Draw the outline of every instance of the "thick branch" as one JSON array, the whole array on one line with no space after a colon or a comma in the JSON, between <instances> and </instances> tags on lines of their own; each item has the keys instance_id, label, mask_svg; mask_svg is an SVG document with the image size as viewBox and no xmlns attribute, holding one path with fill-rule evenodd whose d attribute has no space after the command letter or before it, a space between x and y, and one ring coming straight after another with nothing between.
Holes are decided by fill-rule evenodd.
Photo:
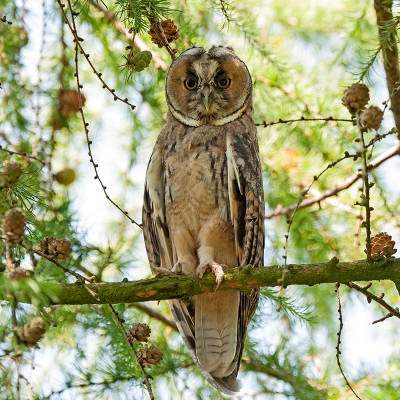
<instances>
[{"instance_id":1,"label":"thick branch","mask_svg":"<svg viewBox=\"0 0 400 400\"><path fill-rule=\"evenodd\" d=\"M312 285L324 283L359 281L384 280L400 281L400 257L388 260L368 263L364 260L349 262L337 262L333 261L317 264L274 266L259 268L254 268L250 266L230 269L225 272L225 276L219 290L235 290L248 291L255 287L266 286L280 286L284 268L285 270L285 286L292 285ZM155 278L131 282L74 284L60 284L54 289L57 299L53 304L102 304L133 303L152 300L179 299L186 301L192 296L199 294L213 291L215 287L215 277L209 271L200 284L195 275L180 275ZM6 294L0 293L0 300L7 300Z\"/></svg>"},{"instance_id":2,"label":"thick branch","mask_svg":"<svg viewBox=\"0 0 400 400\"><path fill-rule=\"evenodd\" d=\"M302 201L298 207L300 209L308 207L316 203L318 203L329 197L337 195L340 192L348 188L360 179L361 173L357 172L349 177L349 178L339 185L332 189L323 192L317 196ZM396 155L400 155L400 142L397 142L396 144L370 162L369 165L371 164L370 171L376 168L389 159ZM287 215L293 212L296 208L296 204L286 207L277 207L273 212L267 213L265 217L269 219L276 216L281 215Z\"/></svg>"},{"instance_id":3,"label":"thick branch","mask_svg":"<svg viewBox=\"0 0 400 400\"><path fill-rule=\"evenodd\" d=\"M398 53L396 31L394 31L392 36L390 45L381 51L385 51L383 58L389 95L393 94L393 90L397 87L400 80L399 62ZM385 25L393 19L392 10L392 0L375 0L374 3L377 19L377 23L379 31L379 35L380 41L383 36ZM398 137L400 140L400 92L396 92L391 97L391 109L393 113L396 126L398 129Z\"/></svg>"}]
</instances>

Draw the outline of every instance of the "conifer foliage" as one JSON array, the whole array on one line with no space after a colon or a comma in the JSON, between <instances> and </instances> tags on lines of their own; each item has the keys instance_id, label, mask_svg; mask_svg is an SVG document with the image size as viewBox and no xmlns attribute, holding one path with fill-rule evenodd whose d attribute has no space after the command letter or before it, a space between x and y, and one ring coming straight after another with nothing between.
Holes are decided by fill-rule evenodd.
<instances>
[{"instance_id":1,"label":"conifer foliage","mask_svg":"<svg viewBox=\"0 0 400 400\"><path fill-rule=\"evenodd\" d=\"M261 302L251 325L239 377L243 383L243 399L297 399L398 398L400 313L398 308L400 281L397 252L400 235L400 162L400 80L397 30L400 20L397 3L389 0L324 2L310 1L229 2L225 0L190 1L160 0L63 0L25 1L1 0L0 11L0 397L6 399L217 399L224 398L202 378L181 340L165 301L155 302L168 278L158 278L146 283L146 291L137 286L131 303L124 288L131 282L151 277L144 251L140 217L145 166L157 136L165 121L164 83L168 67L178 54L191 46L231 45L249 67L254 83L254 117L257 123L266 203L266 266L280 266L266 271L279 272L279 278L251 281L251 266L227 275L225 285L263 285ZM177 277L174 295L187 301L200 287ZM362 351L357 350L365 331L372 332ZM114 299L112 305L103 300L103 295Z\"/></svg>"}]
</instances>

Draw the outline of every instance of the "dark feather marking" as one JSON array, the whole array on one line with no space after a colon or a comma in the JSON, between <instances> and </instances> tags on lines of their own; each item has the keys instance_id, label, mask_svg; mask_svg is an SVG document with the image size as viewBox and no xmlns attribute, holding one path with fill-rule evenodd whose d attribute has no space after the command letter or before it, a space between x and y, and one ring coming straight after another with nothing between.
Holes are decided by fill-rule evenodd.
<instances>
[{"instance_id":1,"label":"dark feather marking","mask_svg":"<svg viewBox=\"0 0 400 400\"><path fill-rule=\"evenodd\" d=\"M218 187L219 185L217 180L215 180L214 199L215 197L215 205L218 206L219 202L219 187Z\"/></svg>"},{"instance_id":2,"label":"dark feather marking","mask_svg":"<svg viewBox=\"0 0 400 400\"><path fill-rule=\"evenodd\" d=\"M215 167L215 158L211 155L210 167L212 172L212 181L213 179L214 181L216 172Z\"/></svg>"},{"instance_id":3,"label":"dark feather marking","mask_svg":"<svg viewBox=\"0 0 400 400\"><path fill-rule=\"evenodd\" d=\"M245 235L246 233L246 223L245 219L246 211L246 206L245 195L240 193L239 187L237 181L233 181L233 191L236 205L237 209L235 215L235 236L238 241L239 246L243 249Z\"/></svg>"},{"instance_id":4,"label":"dark feather marking","mask_svg":"<svg viewBox=\"0 0 400 400\"><path fill-rule=\"evenodd\" d=\"M258 144L252 141L251 137L246 134L233 133L229 132L228 137L230 141L233 158L238 168L240 185L244 189L244 193L240 193L238 182L234 181L232 184L232 190L234 198L233 202L235 209L233 210L235 231L235 236L239 247L244 248L244 253L239 265L245 265L251 263L255 267L260 267L262 263L264 247L263 215L264 209L264 196L262 186L262 175L261 166L257 152ZM259 296L259 288L252 290L249 294L241 292L239 305L236 354L232 364L236 364L233 372L227 377L222 379L227 382L234 380L237 376L248 326L249 323L257 307Z\"/></svg>"}]
</instances>

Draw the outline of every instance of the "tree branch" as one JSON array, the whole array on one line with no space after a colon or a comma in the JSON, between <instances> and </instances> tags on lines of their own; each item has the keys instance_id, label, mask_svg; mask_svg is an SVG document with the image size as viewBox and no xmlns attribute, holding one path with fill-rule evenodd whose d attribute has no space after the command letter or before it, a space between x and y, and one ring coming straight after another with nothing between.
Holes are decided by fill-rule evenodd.
<instances>
[{"instance_id":1,"label":"tree branch","mask_svg":"<svg viewBox=\"0 0 400 400\"><path fill-rule=\"evenodd\" d=\"M393 113L396 126L398 129L398 137L400 140L400 92L393 92L395 88L397 88L400 77L398 51L397 44L396 29L391 38L391 43L386 48L382 50L386 54L383 54L384 66L389 94L391 97L391 110ZM375 0L374 3L377 19L377 23L379 32L379 38L381 42L384 33L386 24L393 19L392 8L392 0Z\"/></svg>"},{"instance_id":2,"label":"tree branch","mask_svg":"<svg viewBox=\"0 0 400 400\"><path fill-rule=\"evenodd\" d=\"M325 263L281 266L272 266L261 268L253 268L249 266L226 270L224 278L219 290L233 290L248 291L255 287L266 286L280 286L283 270L285 268L285 286L294 285L314 285L324 283L359 281L384 280L400 281L400 257L369 263L365 260L350 262L337 262L337 258ZM191 296L214 291L215 287L215 276L208 271L200 283L195 275L179 275L142 280L130 282L74 284L59 284L52 288L57 300L53 300L53 304L103 304L134 303L153 300L178 299L188 301ZM7 293L0 293L0 300L8 300ZM26 302L26 297L22 297L21 302ZM26 296L23 292L20 296Z\"/></svg>"},{"instance_id":3,"label":"tree branch","mask_svg":"<svg viewBox=\"0 0 400 400\"><path fill-rule=\"evenodd\" d=\"M300 209L308 207L316 203L318 203L329 197L337 195L340 192L348 188L360 179L362 173L358 172L349 177L349 178L342 183L338 185L334 188L323 192L317 196L302 201L298 207ZM370 167L370 171L376 168L389 159L396 155L400 155L400 142L397 142L396 144L384 152L369 163ZM265 218L269 219L276 216L281 215L287 215L291 213L295 210L297 205L296 204L286 207L278 207L273 211L266 214Z\"/></svg>"}]
</instances>

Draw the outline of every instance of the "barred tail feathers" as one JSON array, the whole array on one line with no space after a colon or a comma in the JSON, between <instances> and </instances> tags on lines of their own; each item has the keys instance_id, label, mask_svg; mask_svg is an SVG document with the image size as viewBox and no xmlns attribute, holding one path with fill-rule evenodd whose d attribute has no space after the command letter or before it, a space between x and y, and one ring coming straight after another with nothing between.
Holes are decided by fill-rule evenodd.
<instances>
[{"instance_id":1,"label":"barred tail feathers","mask_svg":"<svg viewBox=\"0 0 400 400\"><path fill-rule=\"evenodd\" d=\"M192 300L194 304L187 306L178 300L169 300L168 302L180 333L195 363L205 378L222 393L232 395L241 390L240 381L236 379L240 362L240 358L237 353L241 351L241 347L238 343L238 325L239 292L233 291L225 291L194 296Z\"/></svg>"}]
</instances>

